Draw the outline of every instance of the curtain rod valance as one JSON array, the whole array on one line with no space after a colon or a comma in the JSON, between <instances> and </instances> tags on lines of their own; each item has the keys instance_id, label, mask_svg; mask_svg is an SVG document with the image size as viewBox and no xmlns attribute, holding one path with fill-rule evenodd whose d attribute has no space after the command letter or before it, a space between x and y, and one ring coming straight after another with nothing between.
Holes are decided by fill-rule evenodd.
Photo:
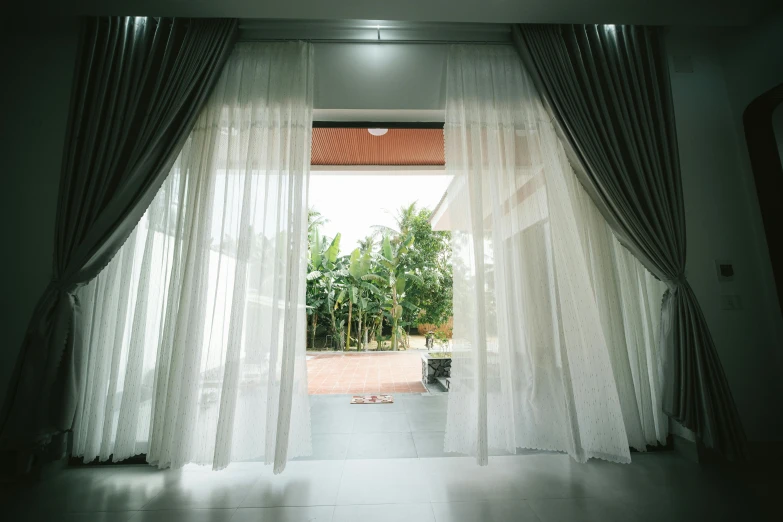
<instances>
[{"instance_id":1,"label":"curtain rod valance","mask_svg":"<svg viewBox=\"0 0 783 522\"><path fill-rule=\"evenodd\" d=\"M360 20L328 21L251 20L242 20L239 25L239 41L282 41L301 40L316 43L392 43L445 44L462 43L511 45L511 26L507 24L486 24L436 23Z\"/></svg>"}]
</instances>

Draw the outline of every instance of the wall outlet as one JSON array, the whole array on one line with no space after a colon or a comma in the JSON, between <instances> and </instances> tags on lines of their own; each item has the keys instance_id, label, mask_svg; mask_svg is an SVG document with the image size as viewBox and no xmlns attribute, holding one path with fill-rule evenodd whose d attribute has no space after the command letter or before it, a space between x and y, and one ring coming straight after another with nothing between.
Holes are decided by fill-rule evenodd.
<instances>
[{"instance_id":1,"label":"wall outlet","mask_svg":"<svg viewBox=\"0 0 783 522\"><path fill-rule=\"evenodd\" d=\"M743 309L741 300L739 295L735 294L720 295L720 302L722 310L739 310Z\"/></svg>"}]
</instances>

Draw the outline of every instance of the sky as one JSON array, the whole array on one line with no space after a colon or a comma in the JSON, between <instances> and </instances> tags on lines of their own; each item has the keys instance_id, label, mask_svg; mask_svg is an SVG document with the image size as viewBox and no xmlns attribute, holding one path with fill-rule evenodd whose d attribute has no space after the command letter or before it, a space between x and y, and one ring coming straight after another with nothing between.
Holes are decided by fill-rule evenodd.
<instances>
[{"instance_id":1,"label":"sky","mask_svg":"<svg viewBox=\"0 0 783 522\"><path fill-rule=\"evenodd\" d=\"M393 227L395 223L394 216L398 208L416 201L418 206L434 209L445 192L452 178L441 171L426 170L422 171L399 170L393 171L320 171L312 170L310 179L309 205L329 220L322 228L322 234L333 238L339 231L342 235L340 245L342 254L347 254L357 247L357 241L371 234L373 225L383 225Z\"/></svg>"}]
</instances>

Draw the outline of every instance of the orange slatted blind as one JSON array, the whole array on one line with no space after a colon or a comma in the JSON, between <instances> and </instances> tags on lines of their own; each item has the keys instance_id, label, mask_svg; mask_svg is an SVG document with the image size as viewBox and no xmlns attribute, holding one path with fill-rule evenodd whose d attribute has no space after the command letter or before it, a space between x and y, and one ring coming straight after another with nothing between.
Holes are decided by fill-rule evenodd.
<instances>
[{"instance_id":1,"label":"orange slatted blind","mask_svg":"<svg viewBox=\"0 0 783 522\"><path fill-rule=\"evenodd\" d=\"M384 136L373 136L365 128L314 128L312 134L312 142L311 165L405 165L410 166L445 165L443 129L389 129Z\"/></svg>"}]
</instances>

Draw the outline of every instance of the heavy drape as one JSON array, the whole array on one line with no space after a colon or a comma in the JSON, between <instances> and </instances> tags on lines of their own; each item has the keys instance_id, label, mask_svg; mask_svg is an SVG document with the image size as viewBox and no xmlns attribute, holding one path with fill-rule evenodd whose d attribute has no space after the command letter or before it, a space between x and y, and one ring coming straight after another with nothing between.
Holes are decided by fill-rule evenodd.
<instances>
[{"instance_id":1,"label":"heavy drape","mask_svg":"<svg viewBox=\"0 0 783 522\"><path fill-rule=\"evenodd\" d=\"M693 431L708 446L730 458L741 458L745 453L745 439L740 419L712 338L697 299L685 276L686 256L686 231L676 134L667 63L660 29L640 26L591 25L533 26L515 26L515 41L522 57L546 99L584 184L621 240L647 268L669 286L662 305L663 341L666 354L664 412Z\"/></svg>"},{"instance_id":2,"label":"heavy drape","mask_svg":"<svg viewBox=\"0 0 783 522\"><path fill-rule=\"evenodd\" d=\"M229 59L180 156L141 222L109 266L78 294L84 303L86 385L78 406L73 453L87 460L112 458L116 461L144 452L149 463L162 467L178 467L191 461L221 469L233 461L258 459L273 464L275 473L283 470L288 459L311 452L305 357L305 277L307 246L307 203L312 115L312 45L301 43L278 44L238 44Z\"/></svg>"},{"instance_id":3,"label":"heavy drape","mask_svg":"<svg viewBox=\"0 0 783 522\"><path fill-rule=\"evenodd\" d=\"M605 220L576 179L537 92L513 48L500 46L454 46L449 52L445 132L446 168L455 177L447 195L451 221L454 271L454 332L452 374L444 449L474 455L484 465L492 448L515 453L520 448L566 451L580 462L593 457L630 463L630 446L644 451L647 445L665 441L669 429L661 409L661 358L656 341L658 309L664 288L615 240Z\"/></svg>"},{"instance_id":4,"label":"heavy drape","mask_svg":"<svg viewBox=\"0 0 783 522\"><path fill-rule=\"evenodd\" d=\"M133 17L88 18L84 22L74 80L69 127L62 167L55 235L53 278L35 308L12 377L3 411L0 444L3 448L28 449L47 443L52 435L72 428L77 397L84 377L79 371L82 364L73 348L81 343L80 305L74 291L93 278L106 266L126 239L150 203L182 147L231 50L237 30L236 20L199 20Z\"/></svg>"}]
</instances>

